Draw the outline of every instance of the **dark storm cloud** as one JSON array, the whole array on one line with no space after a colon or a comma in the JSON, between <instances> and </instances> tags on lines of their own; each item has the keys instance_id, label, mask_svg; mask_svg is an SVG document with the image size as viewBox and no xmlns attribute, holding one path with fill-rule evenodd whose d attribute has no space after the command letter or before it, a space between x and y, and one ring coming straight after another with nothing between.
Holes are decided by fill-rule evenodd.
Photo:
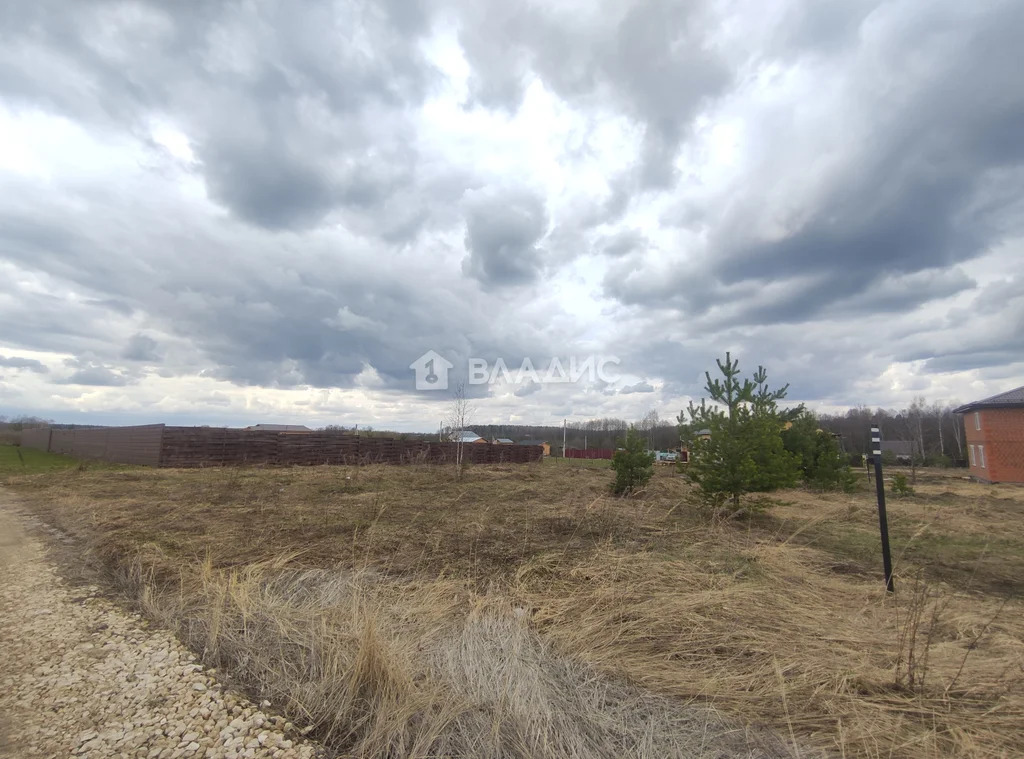
<instances>
[{"instance_id":1,"label":"dark storm cloud","mask_svg":"<svg viewBox=\"0 0 1024 759\"><path fill-rule=\"evenodd\" d=\"M207 222L170 212L158 196L151 206L137 200L78 197L90 212L63 216L61 247L42 244L30 234L8 244L4 256L23 266L70 283L76 291L105 294L78 302L16 290L0 301L0 323L19 323L20 329L4 338L20 346L91 356L111 367L122 359L152 361L151 345L131 337L138 329L124 322L125 314L145 314L148 333L170 335L188 346L186 357L164 356L161 376L199 374L243 385L279 387L353 387L367 365L377 372L385 391L413 391L413 375L408 364L430 348L464 365L471 354L519 360L528 355L552 355L545 338L534 331L529 319L517 318L514 334L504 334L502 323L490 320L502 306L501 301L483 294L459 276L456 260L449 269L437 266L436 257L409 254L402 259L360 239L336 235L276 236L228 221ZM144 249L118 244L120 219L127 214L147 235ZM62 213L60 197L33 197L33 218L55 218ZM121 306L116 310L100 303L110 300Z\"/></svg>"},{"instance_id":2,"label":"dark storm cloud","mask_svg":"<svg viewBox=\"0 0 1024 759\"><path fill-rule=\"evenodd\" d=\"M311 226L334 209L377 207L408 177L416 160L402 131L406 107L420 101L436 74L420 54L416 39L428 29L423 11L394 3L304 4L300 13L290 3L220 4L166 3L64 3L6 4L1 14L0 95L99 125L144 129L151 114L171 113L192 139L200 170L213 197L250 223L271 228Z\"/></svg>"},{"instance_id":3,"label":"dark storm cloud","mask_svg":"<svg viewBox=\"0 0 1024 759\"><path fill-rule=\"evenodd\" d=\"M1024 276L1017 274L1002 280L998 280L981 289L969 304L950 310L942 321L923 334L911 332L899 339L898 354L901 360L914 361L924 360L924 368L930 372L959 371L1008 365L1024 361Z\"/></svg>"},{"instance_id":4,"label":"dark storm cloud","mask_svg":"<svg viewBox=\"0 0 1024 759\"><path fill-rule=\"evenodd\" d=\"M548 221L543 199L529 191L516 189L489 188L468 193L465 203L466 223L465 245L468 254L463 263L463 271L476 279L487 288L527 284L537 279L544 265L544 253L537 245L547 230Z\"/></svg>"},{"instance_id":5,"label":"dark storm cloud","mask_svg":"<svg viewBox=\"0 0 1024 759\"><path fill-rule=\"evenodd\" d=\"M791 215L800 220L768 240L756 235L760 215L770 194L774 175L751 176L725 216L710 231L707 254L686 259L671 276L663 278L607 276L607 294L629 303L663 302L698 317L721 305L740 302L719 325L802 321L837 309L846 312L909 311L933 298L943 297L970 286L970 279L962 274L943 274L940 269L975 258L1006 237L1022 232L1020 199L1024 186L1024 80L1017 76L1015 30L1024 27L1024 5L1006 2L961 15L936 6L915 21L929 32L918 36L908 19L878 19L879 49L872 51L885 65L849 63L852 77L864 77L850 86L861 118L868 118L865 135L848 143L846 159L821 190L790 201ZM794 154L793 172L816 157ZM902 280L908 284L904 294L891 291L886 283ZM844 15L847 22L860 22L862 14Z\"/></svg>"},{"instance_id":6,"label":"dark storm cloud","mask_svg":"<svg viewBox=\"0 0 1024 759\"><path fill-rule=\"evenodd\" d=\"M49 369L42 363L36 360L17 357L7 357L0 354L0 367L18 369L22 369L37 373L48 373Z\"/></svg>"},{"instance_id":7,"label":"dark storm cloud","mask_svg":"<svg viewBox=\"0 0 1024 759\"><path fill-rule=\"evenodd\" d=\"M1024 355L1016 291L987 286L966 312L912 314L975 288L974 256L1020 234L1024 184L1024 81L1017 75L1015 30L1024 24L1019 3L795 3L775 28L730 51L728 37L746 18L720 18L702 2L608 3L601 7L491 2L383 2L70 3L42 0L0 5L0 97L15 115L39 109L66 117L96 151L53 160L53 176L0 175L0 265L17 274L0 294L4 346L80 356L60 382L113 387L141 380L140 362L159 363L160 377L206 376L254 387L375 387L394 394L413 392L409 363L431 348L463 367L469 355L507 360L556 355L591 329L632 376L652 378L623 392L700 393L704 373L725 350L734 350L749 371L761 362L798 397L858 400L856 382L881 375L893 360L919 362L936 371L983 367ZM432 107L463 92L458 72L443 82L421 51L447 46L450 21L469 65L468 101L452 134L504 123L536 78L559 99L554 136L568 123L572 147L555 146L555 160L599 155L600 128L611 121L625 136L629 158L581 189L579 177L531 176L477 150L504 150L503 136L474 134L463 166L452 166L448 111ZM676 176L674 165L693 160L687 141L717 117L743 123L738 175L714 196L720 166L712 160L707 176ZM603 303L600 326L572 314L590 280L561 281L559 264L587 250L612 304ZM153 124L187 136L192 159L161 145ZM810 95L796 97L773 79L808 78ZM762 120L759 107L778 96L781 106ZM136 150L158 167L135 172ZM528 130L549 139L543 120Z\"/></svg>"}]
</instances>

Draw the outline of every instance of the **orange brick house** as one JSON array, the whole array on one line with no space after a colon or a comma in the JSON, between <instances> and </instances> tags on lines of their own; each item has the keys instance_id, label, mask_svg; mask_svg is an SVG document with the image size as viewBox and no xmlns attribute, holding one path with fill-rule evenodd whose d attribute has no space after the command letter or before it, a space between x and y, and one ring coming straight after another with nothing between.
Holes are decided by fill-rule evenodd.
<instances>
[{"instance_id":1,"label":"orange brick house","mask_svg":"<svg viewBox=\"0 0 1024 759\"><path fill-rule=\"evenodd\" d=\"M1004 393L961 406L953 411L964 416L970 473L975 478L986 483L1024 483L1024 386Z\"/></svg>"}]
</instances>

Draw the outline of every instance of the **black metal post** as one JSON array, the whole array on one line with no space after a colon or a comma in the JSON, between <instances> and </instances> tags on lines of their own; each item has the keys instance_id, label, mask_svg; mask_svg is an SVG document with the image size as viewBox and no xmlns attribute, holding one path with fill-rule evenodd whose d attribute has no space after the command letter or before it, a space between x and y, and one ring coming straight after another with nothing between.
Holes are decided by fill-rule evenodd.
<instances>
[{"instance_id":1,"label":"black metal post","mask_svg":"<svg viewBox=\"0 0 1024 759\"><path fill-rule=\"evenodd\" d=\"M884 483L882 472L880 429L874 425L871 429L872 441L872 448L881 539L884 571L887 591L894 592L894 583L892 573L892 565L887 520Z\"/></svg>"}]
</instances>

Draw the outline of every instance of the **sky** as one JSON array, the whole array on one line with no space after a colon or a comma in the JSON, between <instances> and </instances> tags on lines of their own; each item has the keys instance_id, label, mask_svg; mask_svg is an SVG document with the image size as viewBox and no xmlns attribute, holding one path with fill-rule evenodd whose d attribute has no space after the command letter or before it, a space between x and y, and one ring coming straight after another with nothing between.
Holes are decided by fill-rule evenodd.
<instances>
[{"instance_id":1,"label":"sky","mask_svg":"<svg viewBox=\"0 0 1024 759\"><path fill-rule=\"evenodd\" d=\"M400 430L435 430L463 380L478 423L550 423L610 416L636 420L652 409L668 420L701 394L705 373L728 350L748 373L764 364L772 384L789 384L789 399L819 410L974 400L1024 384L1024 85L1019 48L1024 6L1019 0L687 0L683 2L448 0L156 2L37 0L0 4L0 415L33 414L65 422L247 425L262 422L357 425ZM430 350L436 357L417 389L416 361Z\"/></svg>"}]
</instances>

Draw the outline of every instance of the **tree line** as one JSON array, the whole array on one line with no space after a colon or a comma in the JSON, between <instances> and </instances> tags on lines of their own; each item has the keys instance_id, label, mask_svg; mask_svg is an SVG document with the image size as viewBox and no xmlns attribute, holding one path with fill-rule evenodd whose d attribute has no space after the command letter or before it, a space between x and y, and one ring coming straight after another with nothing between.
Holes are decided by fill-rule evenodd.
<instances>
[{"instance_id":1,"label":"tree line","mask_svg":"<svg viewBox=\"0 0 1024 759\"><path fill-rule=\"evenodd\" d=\"M870 426L877 424L880 428L883 441L909 441L914 443L915 458L918 464L933 466L966 466L964 419L952 411L958 403L928 403L924 397L918 397L906 408L898 410L877 408L873 410L863 406L850 409L845 414L818 414L818 420L821 427L839 435L845 449L850 452L865 453L870 450Z\"/></svg>"}]
</instances>

